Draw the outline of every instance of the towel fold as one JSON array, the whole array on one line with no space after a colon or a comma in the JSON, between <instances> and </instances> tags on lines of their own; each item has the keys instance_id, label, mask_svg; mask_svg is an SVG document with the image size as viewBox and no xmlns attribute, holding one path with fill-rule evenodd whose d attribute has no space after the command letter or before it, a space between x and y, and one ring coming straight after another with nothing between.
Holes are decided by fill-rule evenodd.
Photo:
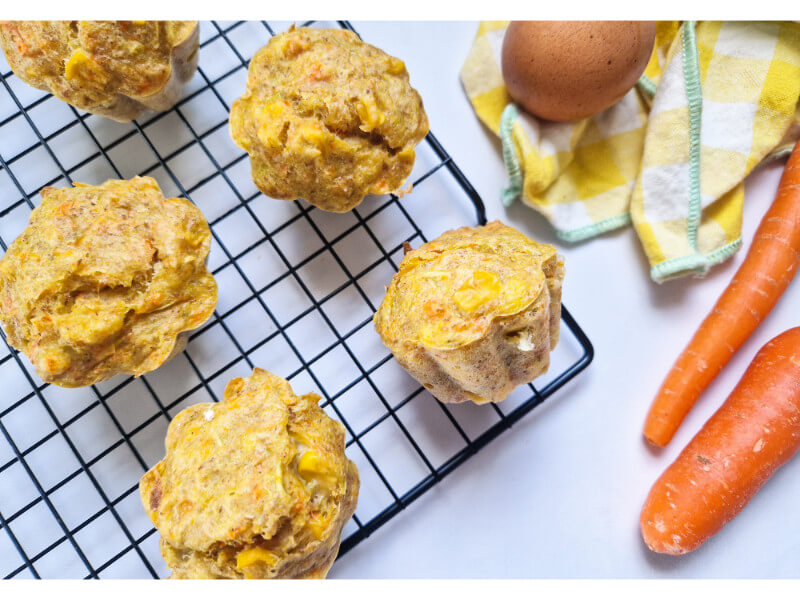
<instances>
[{"instance_id":1,"label":"towel fold","mask_svg":"<svg viewBox=\"0 0 800 600\"><path fill-rule=\"evenodd\" d=\"M741 225L745 177L759 164L788 152L800 135L798 104L800 96L800 24L785 22L707 22L658 22L654 52L639 83L615 105L593 117L571 123L551 123L529 115L514 105L505 89L500 66L501 48L508 22L482 22L461 73L464 88L479 118L501 138L510 183L502 192L506 205L519 197L547 218L564 241L577 242L633 222L651 266L650 276L657 281L688 274L702 275L713 265L731 256L741 245Z\"/></svg>"}]
</instances>

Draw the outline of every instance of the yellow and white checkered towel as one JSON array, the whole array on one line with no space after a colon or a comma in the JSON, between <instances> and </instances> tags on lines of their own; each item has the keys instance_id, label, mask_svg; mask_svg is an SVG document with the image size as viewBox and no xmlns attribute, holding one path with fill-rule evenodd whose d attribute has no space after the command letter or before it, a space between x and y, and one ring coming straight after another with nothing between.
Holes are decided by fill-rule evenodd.
<instances>
[{"instance_id":1,"label":"yellow and white checkered towel","mask_svg":"<svg viewBox=\"0 0 800 600\"><path fill-rule=\"evenodd\" d=\"M502 42L508 22L483 22L461 72L464 87L480 119L501 137L510 183L502 199L508 204L518 196L550 220L560 237L569 242L582 240L633 222L649 260L652 278L657 281L690 273L704 274L709 267L731 256L740 246L744 177L761 162L787 152L800 134L796 113L800 96L800 23L707 22L659 22L654 53L638 85L614 106L593 117L572 123L550 123L518 110L507 94L500 67Z\"/></svg>"}]
</instances>

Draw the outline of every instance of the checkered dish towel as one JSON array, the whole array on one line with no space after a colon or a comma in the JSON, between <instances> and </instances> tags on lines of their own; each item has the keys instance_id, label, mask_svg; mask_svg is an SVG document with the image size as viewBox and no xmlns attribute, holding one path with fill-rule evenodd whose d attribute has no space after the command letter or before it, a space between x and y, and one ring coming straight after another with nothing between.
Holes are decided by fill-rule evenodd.
<instances>
[{"instance_id":1,"label":"checkered dish towel","mask_svg":"<svg viewBox=\"0 0 800 600\"><path fill-rule=\"evenodd\" d=\"M632 222L651 264L651 277L656 281L691 273L703 275L710 266L729 258L740 246L744 178L760 163L789 151L800 134L796 114L800 92L800 23L705 22L658 22L654 52L638 85L612 107L593 117L571 123L553 123L537 119L517 109L506 92L500 66L502 42L508 22L483 22L461 72L464 88L480 119L502 139L504 159L511 183L503 192L503 202L509 204L518 196L551 221L561 239L571 242L583 240Z\"/></svg>"}]
</instances>

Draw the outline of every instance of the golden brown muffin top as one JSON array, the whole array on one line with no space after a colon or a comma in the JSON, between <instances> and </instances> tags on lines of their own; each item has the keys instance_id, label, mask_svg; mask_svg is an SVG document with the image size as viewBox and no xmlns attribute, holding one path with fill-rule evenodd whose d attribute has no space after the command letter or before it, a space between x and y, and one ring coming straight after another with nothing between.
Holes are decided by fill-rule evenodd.
<instances>
[{"instance_id":1,"label":"golden brown muffin top","mask_svg":"<svg viewBox=\"0 0 800 600\"><path fill-rule=\"evenodd\" d=\"M140 488L143 504L166 544L189 559L193 551L212 555L213 562L223 563L240 576L264 577L277 575L286 563L295 562L335 535L334 556L342 526L354 510L358 487L356 466L346 458L344 428L321 411L315 393L297 397L286 380L257 368L250 377L233 379L227 385L222 402L197 404L179 413L170 424L166 441L166 456L142 478Z\"/></svg>"},{"instance_id":2,"label":"golden brown muffin top","mask_svg":"<svg viewBox=\"0 0 800 600\"><path fill-rule=\"evenodd\" d=\"M405 255L374 318L376 329L390 348L403 343L421 344L430 348L453 348L465 345L485 335L494 319L515 314L525 309L539 297L547 283L541 264L556 255L556 249L546 244L540 244L496 220L483 227L466 227L446 232L436 239L421 246Z\"/></svg>"},{"instance_id":3,"label":"golden brown muffin top","mask_svg":"<svg viewBox=\"0 0 800 600\"><path fill-rule=\"evenodd\" d=\"M110 180L97 187L78 183L72 188L43 188L41 205L32 211L28 227L10 246L0 262L0 316L10 343L27 354L43 380L67 387L88 385L122 372L138 375L156 368L172 355L178 334L201 325L213 312L217 296L216 284L204 264L210 248L210 230L200 211L185 199L165 199L154 179L138 176L131 180Z\"/></svg>"},{"instance_id":4,"label":"golden brown muffin top","mask_svg":"<svg viewBox=\"0 0 800 600\"><path fill-rule=\"evenodd\" d=\"M232 105L230 121L232 138L251 155L254 181L265 194L282 199L303 198L323 209L339 212L348 210L360 202L367 193L387 193L400 187L414 165L414 147L428 132L428 123L419 94L409 85L409 77L403 62L362 41L351 30L299 28L275 36L251 59L246 93Z\"/></svg>"},{"instance_id":5,"label":"golden brown muffin top","mask_svg":"<svg viewBox=\"0 0 800 600\"><path fill-rule=\"evenodd\" d=\"M1 21L0 26L0 43L15 74L31 85L48 90L64 101L86 110L109 103L119 94L136 98L146 97L159 91L165 86L172 73L172 50L191 35L197 26L197 21Z\"/></svg>"}]
</instances>

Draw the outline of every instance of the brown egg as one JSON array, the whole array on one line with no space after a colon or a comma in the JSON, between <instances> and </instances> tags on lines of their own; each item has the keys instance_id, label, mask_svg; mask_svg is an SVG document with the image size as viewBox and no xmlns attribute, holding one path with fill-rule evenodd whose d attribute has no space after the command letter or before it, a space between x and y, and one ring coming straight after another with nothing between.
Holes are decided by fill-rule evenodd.
<instances>
[{"instance_id":1,"label":"brown egg","mask_svg":"<svg viewBox=\"0 0 800 600\"><path fill-rule=\"evenodd\" d=\"M515 21L510 24L505 35L502 50L502 71L508 91L512 98L527 111L541 118L553 121L571 121L595 115L617 102L635 85L647 65L653 49L656 29L655 22L619 21Z\"/></svg>"}]
</instances>

